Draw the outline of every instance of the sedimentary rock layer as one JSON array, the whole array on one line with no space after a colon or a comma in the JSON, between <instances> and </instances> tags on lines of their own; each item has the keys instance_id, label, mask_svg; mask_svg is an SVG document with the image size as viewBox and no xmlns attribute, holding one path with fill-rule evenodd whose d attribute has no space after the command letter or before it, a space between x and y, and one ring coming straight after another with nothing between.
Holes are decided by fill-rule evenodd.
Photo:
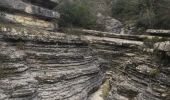
<instances>
[{"instance_id":1,"label":"sedimentary rock layer","mask_svg":"<svg viewBox=\"0 0 170 100\"><path fill-rule=\"evenodd\" d=\"M49 18L59 18L60 14L54 11L46 9L46 8L41 7L26 3L20 0L1 0L0 3L1 10L3 7L6 11L8 8L9 12L11 9L14 13L15 10L15 12L17 11L30 14L44 17Z\"/></svg>"},{"instance_id":2,"label":"sedimentary rock layer","mask_svg":"<svg viewBox=\"0 0 170 100\"><path fill-rule=\"evenodd\" d=\"M22 34L14 34L19 32L19 30L17 32L14 30L10 32L7 28L6 31L1 31L0 36L0 55L1 59L0 62L1 64L0 69L1 73L0 84L0 99L7 100L30 100L28 99L35 100L86 100L90 91L102 84L104 78L104 74L103 65L97 58L92 49L91 49L85 44L77 40L72 42L70 35L68 39L62 35L55 35L50 34L50 32L43 35L41 33L33 33L38 35L28 34L24 35L24 31L20 31ZM34 31L30 31L31 34Z\"/></svg>"},{"instance_id":3,"label":"sedimentary rock layer","mask_svg":"<svg viewBox=\"0 0 170 100\"><path fill-rule=\"evenodd\" d=\"M56 29L57 27L55 25L55 23L54 23L40 19L36 17L23 15L21 14L22 15L17 14L13 15L15 14L5 13L7 12L1 12L0 17L1 19L0 20L4 22L5 23L12 23L18 25L18 24L28 27L36 29L52 30Z\"/></svg>"},{"instance_id":4,"label":"sedimentary rock layer","mask_svg":"<svg viewBox=\"0 0 170 100\"><path fill-rule=\"evenodd\" d=\"M102 44L115 46L115 45L131 47L136 46L134 47L142 46L144 45L142 41L137 41L124 39L114 38L105 37L95 36L91 34L92 35L78 34L79 35L75 34L66 33L56 32L51 32L44 30L38 30L22 27L12 27L4 25L5 26L1 26L0 29L1 31L5 32L6 37L8 37L16 39L31 40L38 41L55 42L73 43L78 43L95 44ZM32 37L29 37L30 36Z\"/></svg>"},{"instance_id":5,"label":"sedimentary rock layer","mask_svg":"<svg viewBox=\"0 0 170 100\"><path fill-rule=\"evenodd\" d=\"M22 0L22 1L33 4L39 6L51 9L55 8L56 6L59 2L59 0Z\"/></svg>"},{"instance_id":6,"label":"sedimentary rock layer","mask_svg":"<svg viewBox=\"0 0 170 100\"><path fill-rule=\"evenodd\" d=\"M107 73L109 75L111 79L110 78L111 85L112 87L108 97L107 100L169 100L170 98L170 85L169 62L169 58L168 58L161 53L162 51L160 47L164 47L166 46L162 44L162 46L160 45L158 51L150 53L142 52L142 50L138 49L132 49L125 47L124 48L119 46L119 47L115 46L114 49L112 46L105 48L103 48L105 53L100 53L101 51L98 54L103 56L103 58L108 59L110 59L110 67L111 71ZM113 50L118 52L112 53L114 52L105 52L107 51L111 51Z\"/></svg>"}]
</instances>

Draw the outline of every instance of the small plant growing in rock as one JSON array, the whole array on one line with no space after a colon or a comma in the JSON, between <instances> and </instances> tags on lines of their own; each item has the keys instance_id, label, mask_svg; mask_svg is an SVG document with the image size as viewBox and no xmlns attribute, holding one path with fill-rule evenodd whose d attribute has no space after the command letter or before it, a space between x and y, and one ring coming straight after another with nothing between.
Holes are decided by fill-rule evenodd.
<instances>
[{"instance_id":1,"label":"small plant growing in rock","mask_svg":"<svg viewBox=\"0 0 170 100\"><path fill-rule=\"evenodd\" d=\"M160 74L160 70L159 69L155 69L151 71L150 70L149 74L151 77L155 77L156 75Z\"/></svg>"},{"instance_id":2,"label":"small plant growing in rock","mask_svg":"<svg viewBox=\"0 0 170 100\"><path fill-rule=\"evenodd\" d=\"M109 93L111 86L110 88L110 84L109 80L106 80L102 88L102 97L105 98L109 95Z\"/></svg>"},{"instance_id":3,"label":"small plant growing in rock","mask_svg":"<svg viewBox=\"0 0 170 100\"><path fill-rule=\"evenodd\" d=\"M17 50L18 49L23 50L25 49L24 42L20 41L16 43Z\"/></svg>"}]
</instances>

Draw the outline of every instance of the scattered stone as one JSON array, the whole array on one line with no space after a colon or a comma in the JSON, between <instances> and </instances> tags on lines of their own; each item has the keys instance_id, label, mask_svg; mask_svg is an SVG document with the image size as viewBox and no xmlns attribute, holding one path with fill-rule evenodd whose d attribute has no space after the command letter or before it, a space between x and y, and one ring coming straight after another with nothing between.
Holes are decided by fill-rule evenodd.
<instances>
[{"instance_id":1,"label":"scattered stone","mask_svg":"<svg viewBox=\"0 0 170 100\"><path fill-rule=\"evenodd\" d=\"M150 68L148 65L140 65L136 67L137 71L138 71L143 74L150 75L154 74L154 71L156 74L157 69Z\"/></svg>"}]
</instances>

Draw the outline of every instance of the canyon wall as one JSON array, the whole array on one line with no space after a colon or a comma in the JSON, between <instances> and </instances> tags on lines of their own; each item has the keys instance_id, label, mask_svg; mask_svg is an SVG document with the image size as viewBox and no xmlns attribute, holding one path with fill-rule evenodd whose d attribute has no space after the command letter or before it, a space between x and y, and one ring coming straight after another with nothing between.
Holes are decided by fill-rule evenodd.
<instances>
[{"instance_id":1,"label":"canyon wall","mask_svg":"<svg viewBox=\"0 0 170 100\"><path fill-rule=\"evenodd\" d=\"M169 37L165 33L160 36L159 35L153 36L149 34L145 35L128 35L118 34L111 32L105 32L81 29L70 29L64 33L56 32L57 28L57 19L61 16L58 12L51 10L56 7L54 6L59 4L58 0L2 0L0 2L0 58L0 100L88 100L89 95L95 91L103 82L106 79L109 81L110 90L103 90L102 93L108 95L102 96L107 100L170 100L170 74L169 66L170 48ZM105 78L106 68L107 70L107 77Z\"/></svg>"},{"instance_id":2,"label":"canyon wall","mask_svg":"<svg viewBox=\"0 0 170 100\"><path fill-rule=\"evenodd\" d=\"M1 18L0 33L0 100L86 100L88 96L93 90L101 85L105 77L104 72L104 65L97 56L94 52L88 45L85 41L81 40L79 36L64 34L66 33L53 32L57 27L53 20L57 20L61 14L50 9L53 7L53 3L57 4L55 0L15 0L1 0L0 3L1 13L0 20ZM48 4L52 4L49 8Z\"/></svg>"}]
</instances>

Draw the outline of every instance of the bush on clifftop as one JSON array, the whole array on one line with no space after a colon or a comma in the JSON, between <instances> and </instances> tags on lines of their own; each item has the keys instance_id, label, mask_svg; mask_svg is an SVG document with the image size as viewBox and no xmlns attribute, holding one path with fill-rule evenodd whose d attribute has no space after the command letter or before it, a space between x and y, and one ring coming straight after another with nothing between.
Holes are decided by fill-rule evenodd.
<instances>
[{"instance_id":1,"label":"bush on clifftop","mask_svg":"<svg viewBox=\"0 0 170 100\"><path fill-rule=\"evenodd\" d=\"M169 13L170 9L169 4L170 6L170 0L115 0L117 1L113 0L115 1L113 5L113 17L115 17L120 20L124 22L126 22L128 21L136 23L136 25L140 27L151 28L170 28L170 15Z\"/></svg>"},{"instance_id":2,"label":"bush on clifftop","mask_svg":"<svg viewBox=\"0 0 170 100\"><path fill-rule=\"evenodd\" d=\"M95 17L90 11L90 7L84 2L79 1L73 2L66 1L56 9L60 12L61 16L61 17L59 21L59 25L63 27L68 27L72 26L79 27L89 28L94 26L96 22L96 18Z\"/></svg>"}]
</instances>

